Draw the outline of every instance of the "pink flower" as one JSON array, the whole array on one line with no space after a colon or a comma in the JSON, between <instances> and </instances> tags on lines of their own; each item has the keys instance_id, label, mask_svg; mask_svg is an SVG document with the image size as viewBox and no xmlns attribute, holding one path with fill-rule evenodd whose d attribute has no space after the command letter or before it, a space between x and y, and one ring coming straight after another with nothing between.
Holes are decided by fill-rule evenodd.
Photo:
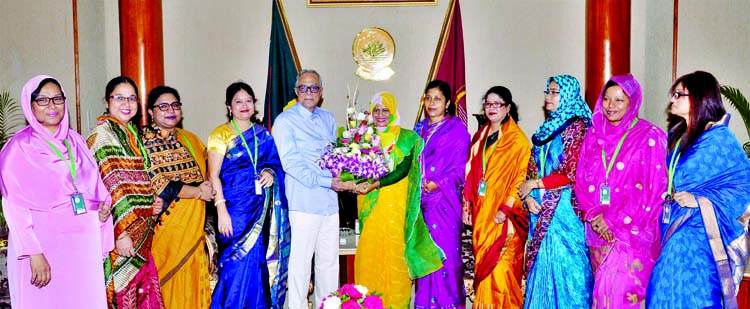
<instances>
[{"instance_id":1,"label":"pink flower","mask_svg":"<svg viewBox=\"0 0 750 309\"><path fill-rule=\"evenodd\" d=\"M342 302L341 309L360 309L361 307L355 300L351 299L347 301L343 303Z\"/></svg>"},{"instance_id":2,"label":"pink flower","mask_svg":"<svg viewBox=\"0 0 750 309\"><path fill-rule=\"evenodd\" d=\"M381 300L379 296L371 295L366 297L362 304L363 307L369 309L379 309L384 308Z\"/></svg>"},{"instance_id":3,"label":"pink flower","mask_svg":"<svg viewBox=\"0 0 750 309\"><path fill-rule=\"evenodd\" d=\"M346 284L339 289L339 293L343 296L343 295L347 295L351 297L351 298L358 299L362 298L365 295L363 295L355 288L353 284ZM358 308L360 307L355 307Z\"/></svg>"}]
</instances>

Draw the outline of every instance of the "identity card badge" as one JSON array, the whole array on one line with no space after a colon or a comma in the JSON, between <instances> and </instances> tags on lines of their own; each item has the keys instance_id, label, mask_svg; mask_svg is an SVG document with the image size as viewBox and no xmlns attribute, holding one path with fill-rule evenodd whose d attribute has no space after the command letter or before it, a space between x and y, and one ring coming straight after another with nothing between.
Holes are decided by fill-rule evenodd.
<instances>
[{"instance_id":1,"label":"identity card badge","mask_svg":"<svg viewBox=\"0 0 750 309\"><path fill-rule=\"evenodd\" d=\"M605 205L606 206L610 205L611 199L611 191L609 186L605 184L604 184L600 186L600 199L601 205Z\"/></svg>"},{"instance_id":2,"label":"identity card badge","mask_svg":"<svg viewBox=\"0 0 750 309\"><path fill-rule=\"evenodd\" d=\"M84 214L87 212L83 196L81 193L75 193L71 195L71 200L74 212L75 215L79 215Z\"/></svg>"},{"instance_id":3,"label":"identity card badge","mask_svg":"<svg viewBox=\"0 0 750 309\"><path fill-rule=\"evenodd\" d=\"M486 193L487 186L487 182L484 180L479 181L478 194L480 197L484 197Z\"/></svg>"}]
</instances>

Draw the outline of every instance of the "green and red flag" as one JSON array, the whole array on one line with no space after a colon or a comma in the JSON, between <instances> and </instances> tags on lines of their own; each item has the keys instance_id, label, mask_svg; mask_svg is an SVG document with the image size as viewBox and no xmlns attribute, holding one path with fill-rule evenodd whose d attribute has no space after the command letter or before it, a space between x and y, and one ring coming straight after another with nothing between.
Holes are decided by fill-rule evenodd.
<instances>
[{"instance_id":1,"label":"green and red flag","mask_svg":"<svg viewBox=\"0 0 750 309\"><path fill-rule=\"evenodd\" d=\"M281 1L282 0L272 0L272 22L269 51L269 59L263 121L264 126L270 129L277 115L281 113L288 102L295 99L294 88L297 74L301 69L294 44Z\"/></svg>"}]
</instances>

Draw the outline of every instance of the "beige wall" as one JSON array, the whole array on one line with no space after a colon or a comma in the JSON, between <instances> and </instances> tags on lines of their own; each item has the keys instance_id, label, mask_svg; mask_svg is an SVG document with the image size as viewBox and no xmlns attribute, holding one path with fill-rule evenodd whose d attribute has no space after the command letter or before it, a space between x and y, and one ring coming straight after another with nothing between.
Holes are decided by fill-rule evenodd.
<instances>
[{"instance_id":1,"label":"beige wall","mask_svg":"<svg viewBox=\"0 0 750 309\"><path fill-rule=\"evenodd\" d=\"M17 99L25 82L34 76L42 74L54 76L60 80L72 105L70 113L74 115L75 93L72 18L72 8L69 2L59 1L46 1L46 5L40 6L29 5L24 1L17 1L0 1L0 91L9 91ZM75 120L73 115L70 122L75 126ZM40 17L31 22L33 16Z\"/></svg>"},{"instance_id":2,"label":"beige wall","mask_svg":"<svg viewBox=\"0 0 750 309\"><path fill-rule=\"evenodd\" d=\"M540 108L545 79L550 75L566 73L578 76L584 84L585 30L585 1L561 0L506 1L464 0L462 4L467 71L467 101L470 113L478 113L480 94L492 85L508 85L520 107L521 127L530 135L543 119ZM198 0L162 0L164 13L165 82L179 90L185 103L185 126L205 139L212 129L224 120L223 99L226 84L242 79L252 85L260 99L264 98L270 24L270 0L230 0L209 2ZM392 91L399 101L404 126L410 127L416 114L417 102L425 82L448 1L440 0L436 6L332 8L308 8L304 0L286 0L284 4L303 68L317 68L324 75L326 107L341 121L347 84L353 87L359 79L353 74L356 67L351 58L351 41L363 27L377 26L388 30L395 39L397 48L393 69L397 72L391 80L383 82L360 81L360 104L363 109L372 93L383 90ZM46 0L44 6L30 6L20 0L0 1L0 40L0 89L9 89L17 96L22 85L32 74L47 73L59 77L73 100L74 77L71 8L68 2ZM713 72L722 83L734 85L750 94L750 88L743 72L750 70L750 59L744 55L750 44L745 34L750 28L744 13L750 9L750 2L739 0L704 1L684 0L680 2L679 75L701 68ZM664 127L667 90L671 83L672 1L632 0L631 70L644 87L643 117ZM79 0L79 15L83 128L87 132L103 109L101 99L106 80L119 74L119 33L117 1L112 0ZM741 141L748 139L738 116L731 125ZM27 16L51 16L29 24ZM477 127L472 119L470 129Z\"/></svg>"},{"instance_id":3,"label":"beige wall","mask_svg":"<svg viewBox=\"0 0 750 309\"><path fill-rule=\"evenodd\" d=\"M750 97L750 53L750 35L750 18L747 14L750 10L750 1L736 0L706 1L696 0L684 1L679 2L680 8L679 23L680 21L677 76L697 70L703 70L713 73L721 84L730 85L741 89L746 97ZM734 118L729 125L742 144L749 139L740 116L728 103L724 105Z\"/></svg>"}]
</instances>

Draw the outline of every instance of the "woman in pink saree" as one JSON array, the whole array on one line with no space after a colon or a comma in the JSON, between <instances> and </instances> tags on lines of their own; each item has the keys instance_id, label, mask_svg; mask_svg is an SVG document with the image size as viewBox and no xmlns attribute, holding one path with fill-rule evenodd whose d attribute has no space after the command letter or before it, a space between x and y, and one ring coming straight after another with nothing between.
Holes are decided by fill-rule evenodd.
<instances>
[{"instance_id":1,"label":"woman in pink saree","mask_svg":"<svg viewBox=\"0 0 750 309\"><path fill-rule=\"evenodd\" d=\"M579 209L585 212L586 228L586 238L594 274L594 283L592 308L641 308L645 303L646 290L651 271L658 257L660 249L659 219L661 214L663 198L667 185L667 173L665 165L666 151L666 136L663 130L637 116L642 102L641 87L631 74L622 76L614 76L605 86L597 102L592 119L593 125L588 129L579 157L575 189L579 204Z\"/></svg>"}]
</instances>

